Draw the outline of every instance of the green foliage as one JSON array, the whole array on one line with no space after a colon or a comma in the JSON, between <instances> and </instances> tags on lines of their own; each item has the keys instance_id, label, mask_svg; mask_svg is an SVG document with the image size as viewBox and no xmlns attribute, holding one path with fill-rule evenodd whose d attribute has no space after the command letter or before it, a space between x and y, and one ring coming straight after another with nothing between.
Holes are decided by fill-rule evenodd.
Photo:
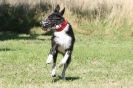
<instances>
[{"instance_id":1,"label":"green foliage","mask_svg":"<svg viewBox=\"0 0 133 88\"><path fill-rule=\"evenodd\" d=\"M46 4L40 4L33 7L35 8L31 8L30 5L26 4L12 5L4 3L5 4L1 4L0 7L0 31L8 31L22 33L29 33L31 28L33 28L35 25L36 27L41 25L39 23L41 22L37 19L39 19L41 15L41 13L45 13L49 10L47 9L50 8L50 5Z\"/></svg>"}]
</instances>

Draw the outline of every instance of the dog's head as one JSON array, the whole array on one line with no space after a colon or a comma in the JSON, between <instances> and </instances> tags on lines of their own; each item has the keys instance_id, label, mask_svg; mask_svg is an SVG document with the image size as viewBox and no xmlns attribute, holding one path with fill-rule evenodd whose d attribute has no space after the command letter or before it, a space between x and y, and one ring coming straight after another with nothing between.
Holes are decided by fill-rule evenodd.
<instances>
[{"instance_id":1,"label":"dog's head","mask_svg":"<svg viewBox=\"0 0 133 88\"><path fill-rule=\"evenodd\" d=\"M51 13L47 18L44 19L46 20L41 21L40 24L42 25L43 29L47 31L48 29L52 29L53 28L57 25L58 25L64 21L65 20L63 16L63 15L65 11L65 7L64 9L60 11L60 7L61 6L57 5L53 12L52 11L52 15Z\"/></svg>"}]
</instances>

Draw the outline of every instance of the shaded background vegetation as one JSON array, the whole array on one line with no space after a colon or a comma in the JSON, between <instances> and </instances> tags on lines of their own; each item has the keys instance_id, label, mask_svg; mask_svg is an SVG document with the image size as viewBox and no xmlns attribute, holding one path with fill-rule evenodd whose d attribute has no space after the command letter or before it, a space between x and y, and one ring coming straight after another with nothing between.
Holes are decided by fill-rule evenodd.
<instances>
[{"instance_id":1,"label":"shaded background vegetation","mask_svg":"<svg viewBox=\"0 0 133 88\"><path fill-rule=\"evenodd\" d=\"M94 37L95 36L102 37L106 37L117 38L115 37L124 38L128 38L133 36L133 5L133 1L129 0L81 0L34 0L1 0L0 5L0 31L8 31L22 33L31 33L39 32L41 29L39 23L41 19L51 12L55 5L60 4L62 8L63 7L66 7L66 11L65 16L70 22L73 26L74 27L74 31Z\"/></svg>"},{"instance_id":2,"label":"shaded background vegetation","mask_svg":"<svg viewBox=\"0 0 133 88\"><path fill-rule=\"evenodd\" d=\"M35 5L32 8L31 5L27 3L23 3L15 4L13 5L4 0L3 1L2 3L1 1L0 8L0 31L5 31L3 32L7 31L21 33L29 33L30 31L30 29L34 28L32 27L36 27L40 26L40 21L39 19L42 14L41 14L43 11L43 14L47 13L47 11L52 7L49 4L45 3L39 3Z\"/></svg>"}]
</instances>

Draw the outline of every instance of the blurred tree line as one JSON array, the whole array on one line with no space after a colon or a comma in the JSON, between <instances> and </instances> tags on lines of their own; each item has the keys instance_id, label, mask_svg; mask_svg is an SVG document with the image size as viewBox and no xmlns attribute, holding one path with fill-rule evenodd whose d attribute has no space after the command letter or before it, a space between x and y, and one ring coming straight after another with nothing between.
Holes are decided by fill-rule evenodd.
<instances>
[{"instance_id":1,"label":"blurred tree line","mask_svg":"<svg viewBox=\"0 0 133 88\"><path fill-rule=\"evenodd\" d=\"M40 23L39 17L40 18L42 14L41 13L45 14L46 13L48 12L51 7L49 4L45 3L41 3L37 4L33 7L31 8L32 7L28 4L24 3L16 5L12 5L8 3L4 2L0 2L0 31L5 32L7 31L21 33L29 33L31 28L34 27L40 26L39 22Z\"/></svg>"}]
</instances>

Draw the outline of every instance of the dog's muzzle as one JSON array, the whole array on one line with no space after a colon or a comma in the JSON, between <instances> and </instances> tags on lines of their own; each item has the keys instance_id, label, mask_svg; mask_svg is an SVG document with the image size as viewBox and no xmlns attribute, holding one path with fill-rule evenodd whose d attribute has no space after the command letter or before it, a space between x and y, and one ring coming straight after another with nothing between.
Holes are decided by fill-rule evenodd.
<instances>
[{"instance_id":1,"label":"dog's muzzle","mask_svg":"<svg viewBox=\"0 0 133 88\"><path fill-rule=\"evenodd\" d=\"M45 21L41 21L40 23L43 29L47 29L48 28L50 24L49 23Z\"/></svg>"},{"instance_id":2,"label":"dog's muzzle","mask_svg":"<svg viewBox=\"0 0 133 88\"><path fill-rule=\"evenodd\" d=\"M46 19L46 20L40 22L41 25L43 30L47 31L47 30L53 26L52 22L50 20Z\"/></svg>"}]
</instances>

